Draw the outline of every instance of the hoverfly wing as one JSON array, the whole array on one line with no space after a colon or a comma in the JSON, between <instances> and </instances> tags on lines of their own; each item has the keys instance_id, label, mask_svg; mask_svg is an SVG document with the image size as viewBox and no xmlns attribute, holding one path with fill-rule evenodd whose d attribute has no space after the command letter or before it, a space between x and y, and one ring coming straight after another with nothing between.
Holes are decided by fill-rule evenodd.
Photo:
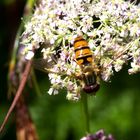
<instances>
[{"instance_id":1,"label":"hoverfly wing","mask_svg":"<svg viewBox=\"0 0 140 140\"><path fill-rule=\"evenodd\" d=\"M39 58L33 60L33 65L32 63L33 67L34 68L43 72L46 72L47 74L47 70L45 69L51 69L53 65L55 65L56 64L54 60L49 61L45 59Z\"/></svg>"}]
</instances>

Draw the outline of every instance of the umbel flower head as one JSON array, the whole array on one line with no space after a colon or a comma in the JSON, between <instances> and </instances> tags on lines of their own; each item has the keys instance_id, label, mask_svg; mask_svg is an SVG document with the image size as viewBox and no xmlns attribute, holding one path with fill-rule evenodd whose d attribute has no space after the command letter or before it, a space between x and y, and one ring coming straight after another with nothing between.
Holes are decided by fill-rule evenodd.
<instances>
[{"instance_id":1,"label":"umbel flower head","mask_svg":"<svg viewBox=\"0 0 140 140\"><path fill-rule=\"evenodd\" d=\"M111 134L110 133L107 137L105 134L103 130L100 130L98 131L94 134L89 134L86 136L80 139L81 140L115 140Z\"/></svg>"},{"instance_id":2,"label":"umbel flower head","mask_svg":"<svg viewBox=\"0 0 140 140\"><path fill-rule=\"evenodd\" d=\"M121 70L124 64L130 63L130 67L127 72L130 74L136 73L140 71L140 8L132 3L121 0L41 0L40 6L37 6L31 19L25 26L25 30L23 34L22 45L23 43L25 47L22 53L27 59L31 59L34 55L34 50L40 48L42 55L43 53L42 59L44 59L49 66L44 65L44 69L48 72L49 78L52 85L49 90L49 94L57 94L59 89L65 88L67 91L67 98L70 99L76 100L80 98L81 88L82 90L81 80L74 76L75 73L81 73L81 69L75 60L75 54L73 44L76 37L81 36L87 41L93 55L93 60L100 69L100 78L104 81L108 81L115 71L117 72Z\"/></svg>"}]
</instances>

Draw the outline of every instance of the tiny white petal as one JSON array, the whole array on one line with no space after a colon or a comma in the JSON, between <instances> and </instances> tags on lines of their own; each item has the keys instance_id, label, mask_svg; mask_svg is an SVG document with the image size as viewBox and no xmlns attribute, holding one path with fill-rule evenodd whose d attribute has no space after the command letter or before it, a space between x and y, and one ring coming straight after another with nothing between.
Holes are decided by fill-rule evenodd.
<instances>
[{"instance_id":1,"label":"tiny white petal","mask_svg":"<svg viewBox=\"0 0 140 140\"><path fill-rule=\"evenodd\" d=\"M51 88L50 88L48 92L49 95L52 95L53 94L53 90L55 89Z\"/></svg>"},{"instance_id":2,"label":"tiny white petal","mask_svg":"<svg viewBox=\"0 0 140 140\"><path fill-rule=\"evenodd\" d=\"M32 51L28 51L26 55L25 54L25 59L30 60L34 57L34 52Z\"/></svg>"}]
</instances>

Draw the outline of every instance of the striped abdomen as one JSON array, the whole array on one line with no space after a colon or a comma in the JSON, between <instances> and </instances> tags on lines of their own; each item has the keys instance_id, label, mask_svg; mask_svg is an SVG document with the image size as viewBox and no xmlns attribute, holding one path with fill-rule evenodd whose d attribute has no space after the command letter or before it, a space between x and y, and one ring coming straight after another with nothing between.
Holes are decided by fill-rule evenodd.
<instances>
[{"instance_id":1,"label":"striped abdomen","mask_svg":"<svg viewBox=\"0 0 140 140\"><path fill-rule=\"evenodd\" d=\"M78 65L87 65L92 63L92 59L93 59L91 50L90 49L88 45L88 43L82 36L78 36L80 37L75 38L74 45L74 47L76 59Z\"/></svg>"}]
</instances>

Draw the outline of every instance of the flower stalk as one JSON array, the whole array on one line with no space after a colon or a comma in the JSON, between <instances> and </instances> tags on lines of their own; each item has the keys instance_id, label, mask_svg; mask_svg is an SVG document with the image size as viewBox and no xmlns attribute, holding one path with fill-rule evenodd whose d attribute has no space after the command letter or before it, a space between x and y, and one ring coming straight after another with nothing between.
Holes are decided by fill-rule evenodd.
<instances>
[{"instance_id":1,"label":"flower stalk","mask_svg":"<svg viewBox=\"0 0 140 140\"><path fill-rule=\"evenodd\" d=\"M84 93L83 92L82 97L83 111L85 120L85 124L86 128L85 126L86 130L86 133L90 133L90 119L89 114L88 101L88 95Z\"/></svg>"}]
</instances>

